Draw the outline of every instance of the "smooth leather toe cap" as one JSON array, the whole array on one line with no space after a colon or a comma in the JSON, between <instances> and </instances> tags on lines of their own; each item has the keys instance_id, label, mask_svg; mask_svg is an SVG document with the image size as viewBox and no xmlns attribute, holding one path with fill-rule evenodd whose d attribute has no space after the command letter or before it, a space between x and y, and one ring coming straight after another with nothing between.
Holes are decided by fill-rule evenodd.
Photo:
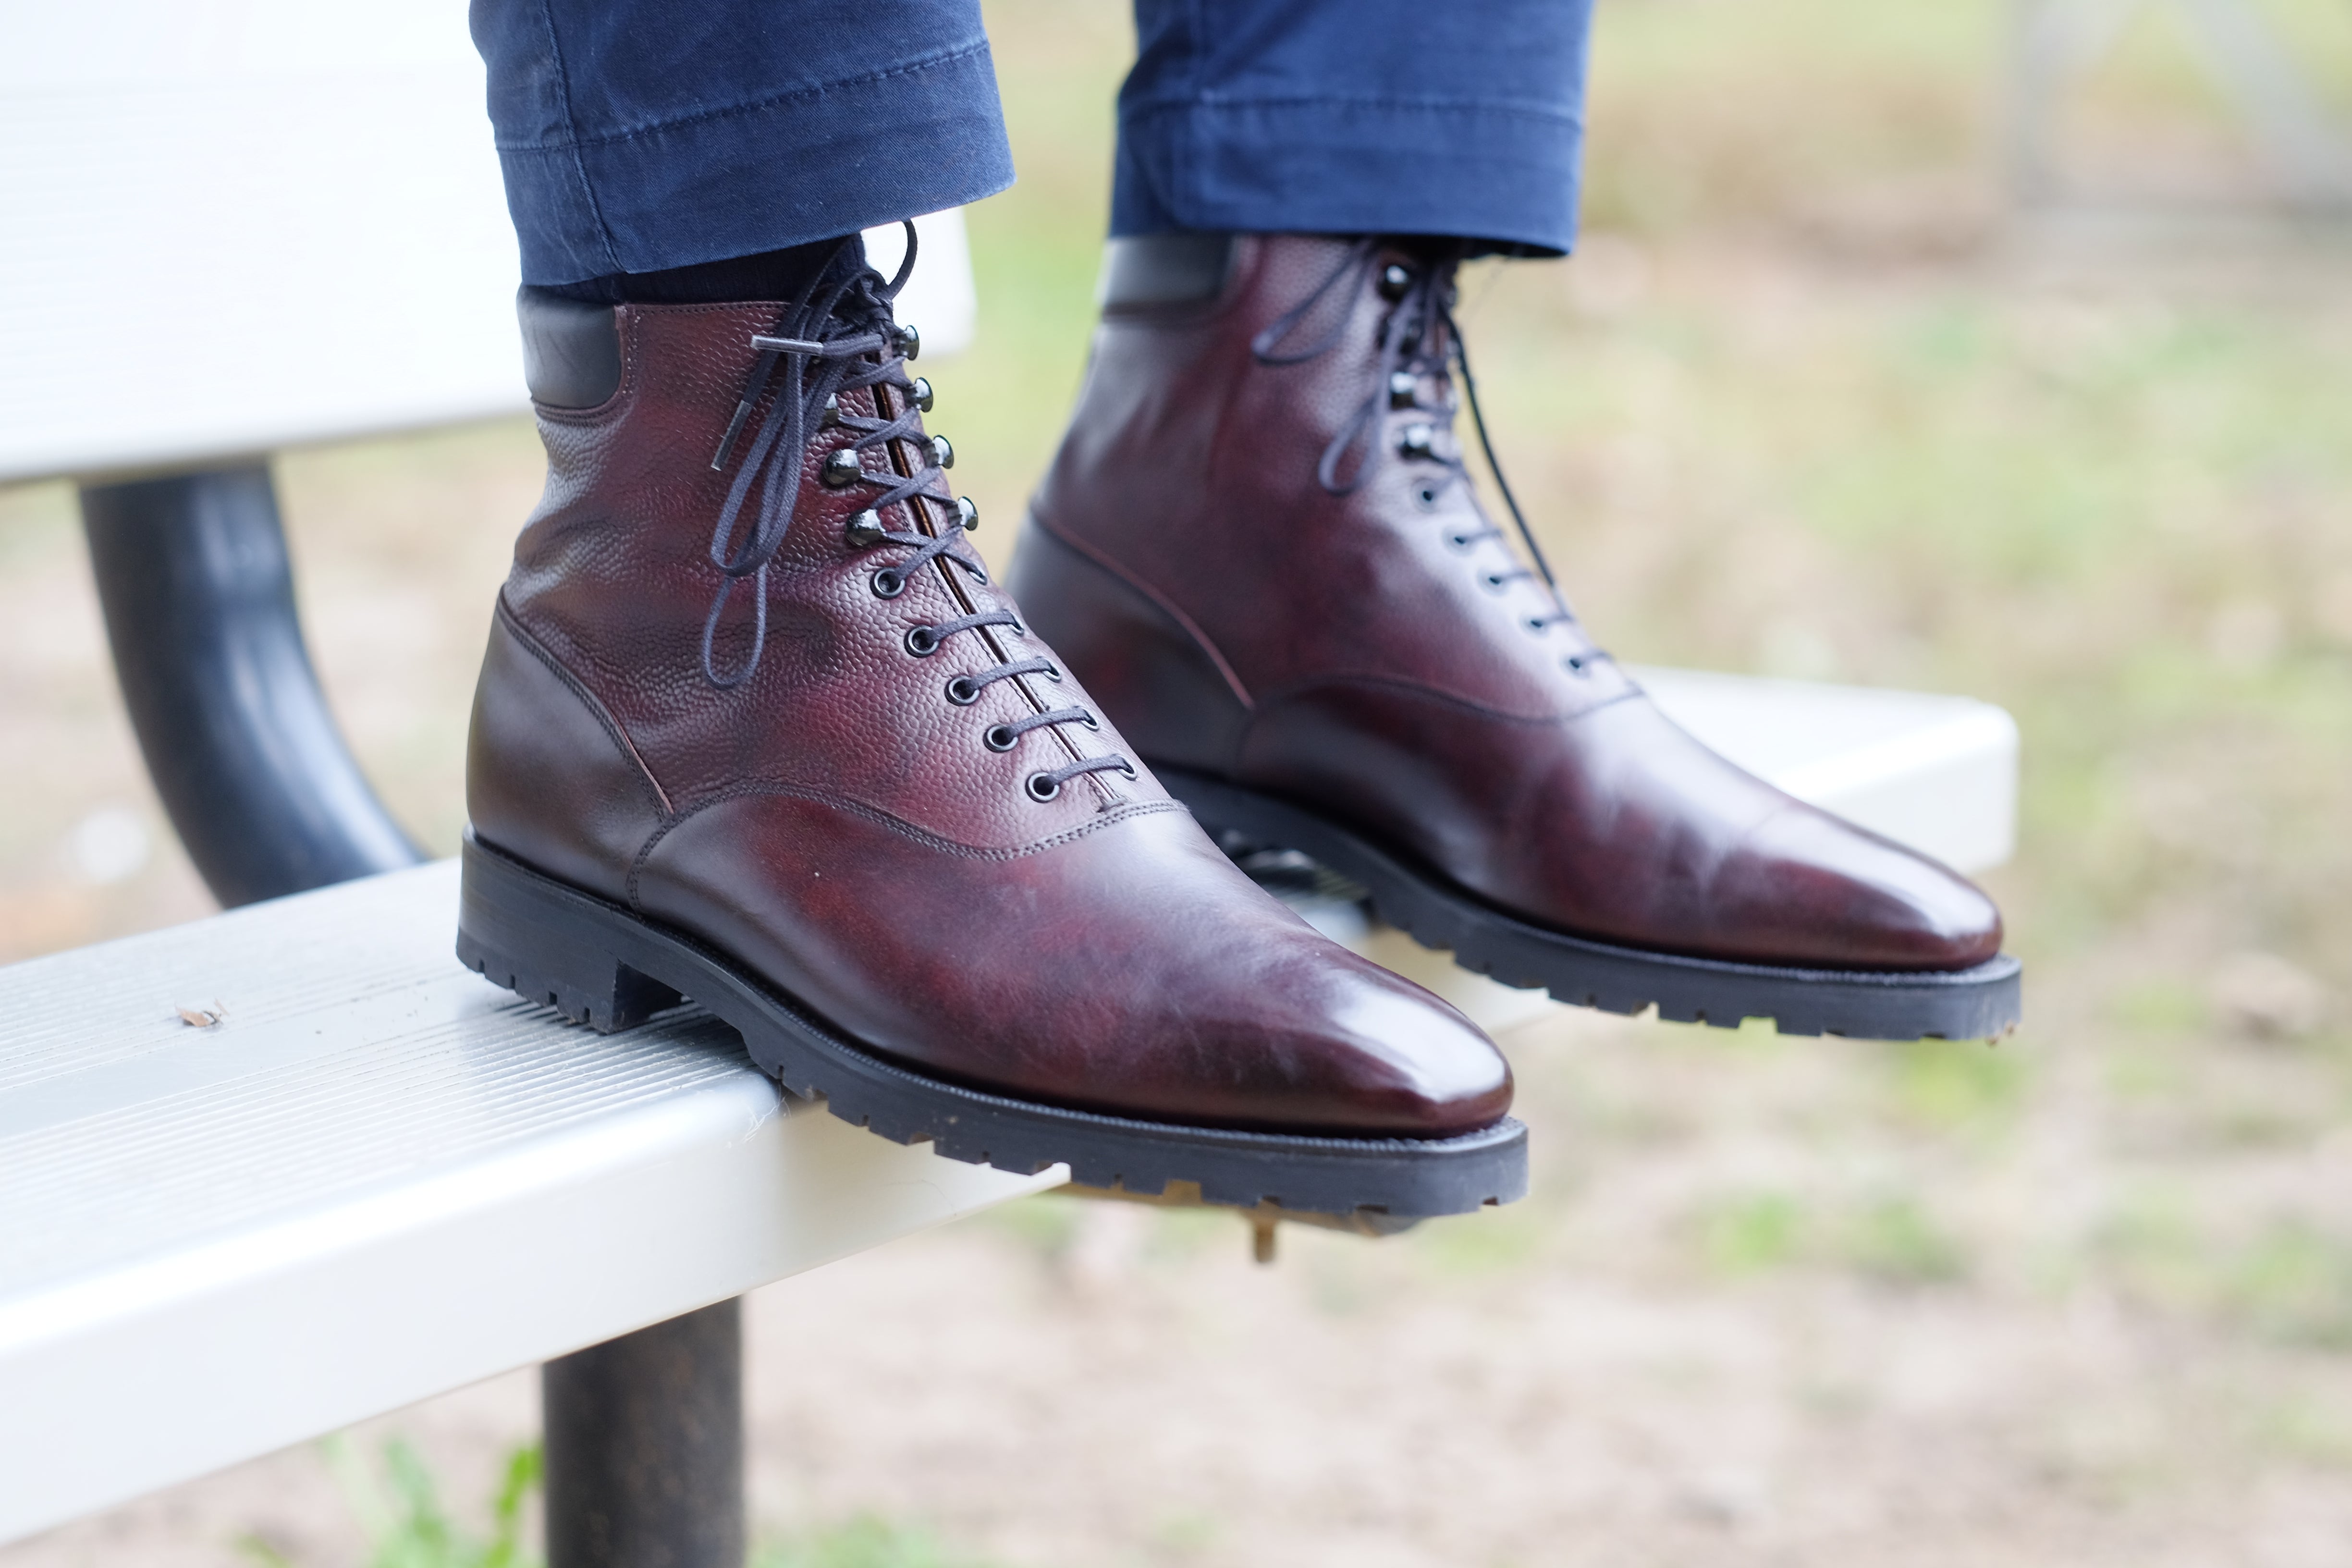
<instances>
[{"instance_id":1,"label":"smooth leather toe cap","mask_svg":"<svg viewBox=\"0 0 2352 1568\"><path fill-rule=\"evenodd\" d=\"M1088 1074L1062 1090L1114 1113L1134 1114L1152 1105L1184 1121L1263 1131L1349 1138L1444 1138L1488 1127L1508 1111L1513 1088L1508 1063L1483 1032L1442 999L1331 942L1235 874L1226 914L1234 942L1163 947L1144 963L1150 982L1132 989L1121 1032L1172 1045L1127 1058L1115 1075Z\"/></svg>"},{"instance_id":2,"label":"smooth leather toe cap","mask_svg":"<svg viewBox=\"0 0 2352 1568\"><path fill-rule=\"evenodd\" d=\"M1994 902L1969 880L1932 859L1818 809L1793 805L1758 826L1721 879L1718 891L1727 903L1777 907L1778 916L1759 922L1776 931L1778 952L1756 955L1769 961L1851 969L1950 971L1969 968L1998 954L2004 931Z\"/></svg>"},{"instance_id":3,"label":"smooth leather toe cap","mask_svg":"<svg viewBox=\"0 0 2352 1568\"><path fill-rule=\"evenodd\" d=\"M646 912L709 941L865 1047L916 1070L1010 1097L1139 1120L1333 1137L1444 1137L1492 1124L1509 1105L1510 1072L1491 1041L1443 1001L1328 940L1241 875L1185 813L1171 807L1103 818L1092 829L1010 858L946 849L863 810L783 793L731 798L676 826L645 858L637 887Z\"/></svg>"},{"instance_id":4,"label":"smooth leather toe cap","mask_svg":"<svg viewBox=\"0 0 2352 1568\"><path fill-rule=\"evenodd\" d=\"M1508 1112L1514 1089L1509 1066L1496 1047L1468 1019L1437 997L1334 946L1325 962L1335 971L1323 1010L1319 1055L1349 1066L1347 1089L1337 1100L1314 1108L1316 1120L1340 1122L1350 1135L1448 1137L1489 1126Z\"/></svg>"}]
</instances>

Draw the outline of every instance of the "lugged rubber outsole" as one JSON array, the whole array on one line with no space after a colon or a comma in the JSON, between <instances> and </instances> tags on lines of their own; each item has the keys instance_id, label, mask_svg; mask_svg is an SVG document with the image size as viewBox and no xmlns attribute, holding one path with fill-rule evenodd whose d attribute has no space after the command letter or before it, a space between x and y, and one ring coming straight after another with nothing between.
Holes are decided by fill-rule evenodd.
<instances>
[{"instance_id":1,"label":"lugged rubber outsole","mask_svg":"<svg viewBox=\"0 0 2352 1568\"><path fill-rule=\"evenodd\" d=\"M604 1033L630 1027L688 997L739 1031L754 1063L798 1097L823 1096L832 1114L902 1143L927 1142L946 1157L1026 1174L1063 1163L1083 1185L1158 1196L1173 1183L1196 1183L1205 1203L1344 1216L1362 1211L1404 1219L1456 1214L1517 1199L1527 1192L1526 1129L1514 1119L1444 1140L1357 1139L1248 1131L1143 1121L1017 1100L937 1080L886 1061L856 1046L808 1008L755 979L706 944L540 873L467 834L463 848L458 958L488 979Z\"/></svg>"},{"instance_id":2,"label":"lugged rubber outsole","mask_svg":"<svg viewBox=\"0 0 2352 1568\"><path fill-rule=\"evenodd\" d=\"M1367 889L1376 914L1425 947L1450 951L1458 965L1518 989L1544 989L1558 1001L1629 1016L1654 1005L1664 1019L1733 1028L1749 1017L1769 1018L1783 1034L1894 1040L1995 1038L2013 1030L2021 1016L2021 963L2005 953L1961 971L1845 971L1775 966L1644 951L1556 932L1503 913L1358 833L1287 802L1179 768L1153 764L1154 773L1214 837L1297 850Z\"/></svg>"}]
</instances>

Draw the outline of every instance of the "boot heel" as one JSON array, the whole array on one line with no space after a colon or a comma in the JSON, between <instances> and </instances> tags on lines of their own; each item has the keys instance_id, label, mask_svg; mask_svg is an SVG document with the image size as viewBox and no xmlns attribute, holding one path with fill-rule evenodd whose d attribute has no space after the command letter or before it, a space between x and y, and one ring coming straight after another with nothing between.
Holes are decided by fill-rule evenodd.
<instances>
[{"instance_id":1,"label":"boot heel","mask_svg":"<svg viewBox=\"0 0 2352 1568\"><path fill-rule=\"evenodd\" d=\"M624 963L600 930L594 901L557 885L477 843L469 834L463 847L457 957L469 968L534 1003L551 1005L568 1018L606 1034L630 1028L684 1000L678 992Z\"/></svg>"}]
</instances>

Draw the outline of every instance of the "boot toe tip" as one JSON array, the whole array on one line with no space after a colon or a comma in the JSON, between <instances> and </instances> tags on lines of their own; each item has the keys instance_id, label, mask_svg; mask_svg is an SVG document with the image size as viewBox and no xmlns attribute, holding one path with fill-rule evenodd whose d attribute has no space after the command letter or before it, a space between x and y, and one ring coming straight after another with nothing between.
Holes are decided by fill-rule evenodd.
<instances>
[{"instance_id":1,"label":"boot toe tip","mask_svg":"<svg viewBox=\"0 0 2352 1568\"><path fill-rule=\"evenodd\" d=\"M1480 1029L1443 1000L1384 972L1363 985L1334 1018L1355 1062L1356 1130L1393 1136L1433 1138L1455 1136L1492 1125L1508 1111L1514 1092L1511 1070L1501 1052Z\"/></svg>"}]
</instances>

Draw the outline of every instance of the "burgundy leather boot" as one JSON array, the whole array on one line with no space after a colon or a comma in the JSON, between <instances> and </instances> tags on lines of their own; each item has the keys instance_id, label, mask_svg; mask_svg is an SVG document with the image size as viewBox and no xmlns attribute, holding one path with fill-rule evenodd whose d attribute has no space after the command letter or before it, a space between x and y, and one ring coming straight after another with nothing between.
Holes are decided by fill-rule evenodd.
<instances>
[{"instance_id":1,"label":"burgundy leather boot","mask_svg":"<svg viewBox=\"0 0 2352 1568\"><path fill-rule=\"evenodd\" d=\"M1453 435L1454 371L1473 395L1451 316L1454 260L1429 246L1313 237L1188 236L1115 243L1092 362L1069 431L1038 495L1012 572L1019 600L1179 799L1226 843L1297 848L1366 886L1383 917L1471 969L1573 1003L1723 1025L1769 1016L1784 1032L1899 1038L1998 1036L2018 1018L2020 965L2001 953L1999 911L1970 882L1913 852L1799 802L1725 762L1668 721L1570 616L1524 524L1525 563L1479 505Z\"/></svg>"},{"instance_id":2,"label":"burgundy leather boot","mask_svg":"<svg viewBox=\"0 0 2352 1568\"><path fill-rule=\"evenodd\" d=\"M1241 875L1142 768L964 542L976 513L943 485L952 449L922 429L932 390L907 369L919 340L891 319L893 286L845 258L796 303L589 307L525 291L520 313L550 477L499 602L473 719L459 955L495 981L608 1031L688 997L739 1029L758 1065L846 1119L958 1158L1029 1173L1066 1161L1080 1183L1150 1194L1195 1181L1207 1201L1338 1214L1440 1215L1517 1197L1524 1189L1524 1130L1507 1116L1509 1071L1488 1040L1445 1004L1330 943Z\"/></svg>"}]
</instances>

